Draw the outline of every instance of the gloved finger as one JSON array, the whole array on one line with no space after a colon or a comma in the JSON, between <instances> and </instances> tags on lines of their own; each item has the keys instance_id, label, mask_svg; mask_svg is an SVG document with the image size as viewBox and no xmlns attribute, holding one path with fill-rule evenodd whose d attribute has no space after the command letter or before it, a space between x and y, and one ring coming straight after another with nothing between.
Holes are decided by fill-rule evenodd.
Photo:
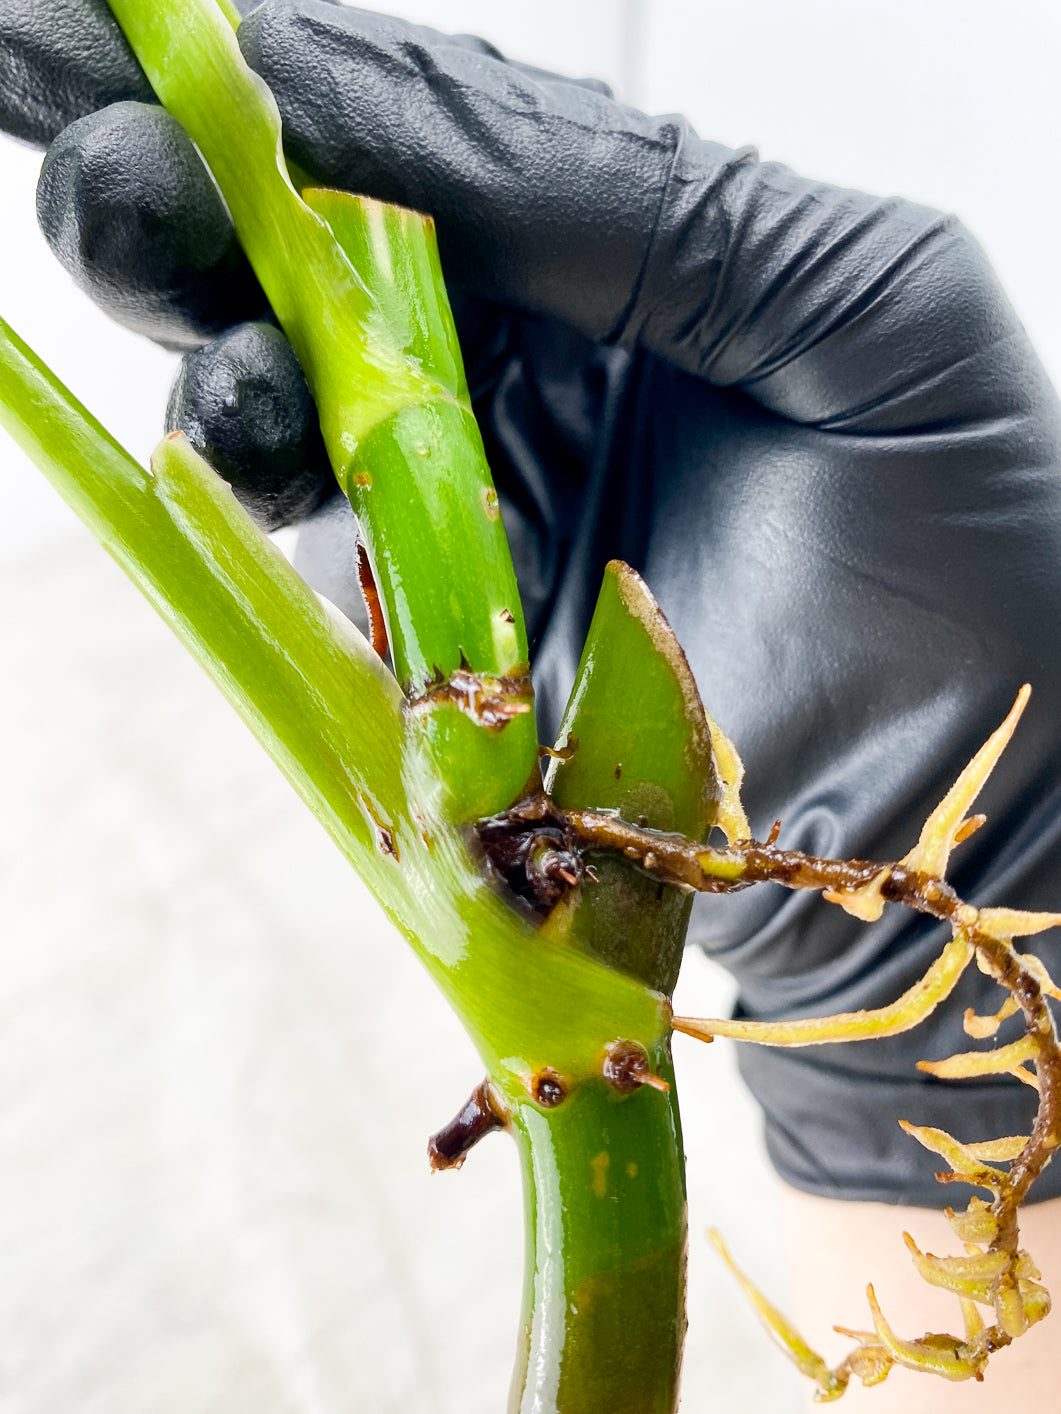
<instances>
[{"instance_id":1,"label":"gloved finger","mask_svg":"<svg viewBox=\"0 0 1061 1414\"><path fill-rule=\"evenodd\" d=\"M428 26L412 24L404 24L405 31L418 42L430 47L457 48L486 56L538 82L579 87L612 98L614 93L605 81L593 77L564 75L508 57L493 43L477 35L466 33L447 34ZM245 15L258 5L252 2L241 7ZM342 0L322 0L322 3L340 3ZM384 20L384 16L372 15L371 19Z\"/></svg>"},{"instance_id":2,"label":"gloved finger","mask_svg":"<svg viewBox=\"0 0 1061 1414\"><path fill-rule=\"evenodd\" d=\"M294 351L277 327L262 323L245 323L234 327L212 343L184 357L172 390L166 414L166 432L181 431L231 486L240 502L264 529L273 530L306 517L336 489L320 433L315 406Z\"/></svg>"},{"instance_id":3,"label":"gloved finger","mask_svg":"<svg viewBox=\"0 0 1061 1414\"><path fill-rule=\"evenodd\" d=\"M699 139L680 118L648 118L591 91L532 78L485 52L471 50L396 20L307 0L270 0L247 17L238 34L244 54L277 96L292 157L322 180L428 211L437 219L444 266L451 280L489 299L562 318L595 340L638 344L719 385L741 385L771 409L803 422L841 421L868 430L1009 412L994 394L1017 373L1025 350L1008 355L998 347L1020 328L977 246L956 224L909 202L883 201L799 178L783 168ZM996 378L999 357L1014 364Z\"/></svg>"},{"instance_id":4,"label":"gloved finger","mask_svg":"<svg viewBox=\"0 0 1061 1414\"><path fill-rule=\"evenodd\" d=\"M94 111L113 91L151 97L144 78L104 0L61 0L55 41L44 19L49 8L26 0L12 0L0 20L0 68L21 76L4 91L7 127L45 139L65 128L46 160L39 195L40 220L53 249L84 290L118 321L167 345L182 347L198 344L229 324L261 315L265 302L237 254L228 217L190 142L166 119L124 103L105 117ZM416 28L424 40L504 60L488 42L466 34L447 39L431 30ZM567 81L528 67L525 71L552 83L576 82L606 92L606 88L592 80ZM83 115L87 119L66 129L66 122Z\"/></svg>"},{"instance_id":5,"label":"gloved finger","mask_svg":"<svg viewBox=\"0 0 1061 1414\"><path fill-rule=\"evenodd\" d=\"M63 131L46 154L37 190L37 217L50 247L79 286L116 321L171 348L195 347L233 323L262 316L267 308L264 295L239 245L228 212L205 166L181 125L160 107L123 101L76 121Z\"/></svg>"},{"instance_id":6,"label":"gloved finger","mask_svg":"<svg viewBox=\"0 0 1061 1414\"><path fill-rule=\"evenodd\" d=\"M119 100L153 101L152 89L104 0L5 0L0 9L0 131L44 147L75 120Z\"/></svg>"}]
</instances>

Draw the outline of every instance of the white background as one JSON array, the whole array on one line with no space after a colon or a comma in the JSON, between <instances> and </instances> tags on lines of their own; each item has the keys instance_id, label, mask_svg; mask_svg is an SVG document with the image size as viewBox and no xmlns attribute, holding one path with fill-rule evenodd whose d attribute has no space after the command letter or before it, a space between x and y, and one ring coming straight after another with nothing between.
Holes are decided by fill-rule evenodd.
<instances>
[{"instance_id":1,"label":"white background","mask_svg":"<svg viewBox=\"0 0 1061 1414\"><path fill-rule=\"evenodd\" d=\"M0 1408L7 1414L238 1414L351 1410L491 1414L502 1408L519 1304L519 1191L513 1156L502 1139L482 1146L459 1176L427 1176L424 1137L454 1111L478 1077L475 1057L411 958L232 714L27 462L0 440L0 920ZM1056 258L1061 150L1057 76L1061 15L1045 3L974 0L743 0L539 0L533 8L471 0L396 5L407 17L487 35L516 58L609 79L627 99L656 111L684 111L705 136L759 150L815 176L956 210L984 241L1049 367L1061 375L1061 279ZM782 1297L771 1182L759 1155L756 1118L733 1083L730 1055L679 1048L691 1181L692 1308L685 1409L797 1408L796 1387L723 1281L702 1234L717 1221L751 1269ZM0 311L139 458L156 442L174 359L106 322L72 286L38 237L31 208L40 154L0 140ZM684 1009L725 1007L726 982L693 959Z\"/></svg>"}]
</instances>

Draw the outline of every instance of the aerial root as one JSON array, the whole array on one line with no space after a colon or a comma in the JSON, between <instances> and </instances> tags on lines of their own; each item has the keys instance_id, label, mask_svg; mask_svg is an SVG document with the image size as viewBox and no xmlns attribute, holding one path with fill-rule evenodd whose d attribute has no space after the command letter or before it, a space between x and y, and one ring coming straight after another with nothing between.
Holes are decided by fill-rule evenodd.
<instances>
[{"instance_id":1,"label":"aerial root","mask_svg":"<svg viewBox=\"0 0 1061 1414\"><path fill-rule=\"evenodd\" d=\"M712 1240L778 1346L817 1386L816 1401L838 1399L855 1376L867 1385L881 1381L895 1364L952 1380L981 1379L989 1355L1016 1339L1049 1311L1050 1299L1032 1259L1019 1245L1017 1210L1061 1143L1061 1050L1047 998L1061 999L1061 992L1039 959L1016 951L1012 940L1061 925L1061 914L969 905L943 879L952 850L985 822L971 807L1011 736L1030 694L1024 686L1003 723L977 752L927 820L913 849L896 863L821 858L776 847L776 832L763 844L750 839L739 802L740 761L725 737L715 746L726 758L727 850L632 827L608 812L567 812L566 820L583 848L615 849L656 877L686 889L723 892L762 882L821 892L828 901L869 922L880 918L886 903L904 905L950 925L952 937L925 975L888 1007L796 1021L757 1021L674 1017L673 1029L706 1041L718 1036L769 1045L798 1046L889 1037L918 1025L952 992L971 961L1009 993L994 1015L965 1011L965 1032L977 1040L989 1040L1009 1018L1022 1013L1027 1033L1004 1045L919 1063L919 1069L941 1080L1008 1075L1040 1092L1031 1133L963 1143L942 1130L903 1122L903 1129L950 1166L937 1179L987 1189L992 1202L973 1195L964 1211L945 1210L952 1229L966 1249L962 1256L935 1256L905 1237L915 1267L926 1281L957 1296L964 1336L931 1333L912 1340L897 1336L868 1287L872 1332L836 1327L858 1343L845 1360L832 1369L736 1266L716 1232Z\"/></svg>"},{"instance_id":2,"label":"aerial root","mask_svg":"<svg viewBox=\"0 0 1061 1414\"><path fill-rule=\"evenodd\" d=\"M488 1078L484 1078L452 1120L428 1140L428 1159L433 1172L461 1168L470 1150L492 1130L506 1126L507 1118L501 1101Z\"/></svg>"},{"instance_id":3,"label":"aerial root","mask_svg":"<svg viewBox=\"0 0 1061 1414\"><path fill-rule=\"evenodd\" d=\"M912 1341L898 1337L885 1318L877 1301L873 1286L869 1284L867 1292L875 1332L881 1344L894 1363L916 1371L935 1374L954 1382L970 1379L982 1380L982 1371L986 1361L986 1354L976 1355L964 1342L950 1335L928 1334Z\"/></svg>"},{"instance_id":4,"label":"aerial root","mask_svg":"<svg viewBox=\"0 0 1061 1414\"><path fill-rule=\"evenodd\" d=\"M914 848L901 862L909 870L939 879L943 879L952 849L970 833L968 816L971 807L1011 738L1030 697L1030 686L1025 684L1020 690L1007 717L969 762L944 798L929 817Z\"/></svg>"},{"instance_id":5,"label":"aerial root","mask_svg":"<svg viewBox=\"0 0 1061 1414\"><path fill-rule=\"evenodd\" d=\"M852 1371L843 1367L831 1370L824 1359L810 1347L796 1329L734 1262L719 1232L712 1228L707 1235L750 1302L774 1342L803 1375L813 1380L819 1387L814 1398L823 1402L839 1398L847 1387Z\"/></svg>"},{"instance_id":6,"label":"aerial root","mask_svg":"<svg viewBox=\"0 0 1061 1414\"><path fill-rule=\"evenodd\" d=\"M882 1008L798 1021L765 1022L673 1017L672 1029L702 1039L708 1039L716 1035L774 1046L807 1045L888 1037L902 1033L918 1025L951 993L973 956L973 947L968 935L962 932L950 941L923 977L895 1002Z\"/></svg>"},{"instance_id":7,"label":"aerial root","mask_svg":"<svg viewBox=\"0 0 1061 1414\"><path fill-rule=\"evenodd\" d=\"M1009 1074L1038 1089L1038 1078L1024 1068L1026 1062L1035 1060L1038 1053L1038 1043L1034 1034L1028 1034L1013 1043L993 1050L961 1053L939 1061L918 1061L917 1068L942 1079L962 1079L994 1074Z\"/></svg>"}]
</instances>

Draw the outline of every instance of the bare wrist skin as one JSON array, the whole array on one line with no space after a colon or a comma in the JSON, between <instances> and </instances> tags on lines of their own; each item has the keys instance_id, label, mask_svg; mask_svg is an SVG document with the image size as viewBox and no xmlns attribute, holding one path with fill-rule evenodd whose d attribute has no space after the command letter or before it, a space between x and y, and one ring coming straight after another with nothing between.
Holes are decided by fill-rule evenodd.
<instances>
[{"instance_id":1,"label":"bare wrist skin","mask_svg":"<svg viewBox=\"0 0 1061 1414\"><path fill-rule=\"evenodd\" d=\"M834 1322L858 1326L868 1322L865 1288L870 1278L884 1308L903 1313L903 1333L948 1329L954 1297L925 1283L915 1269L899 1234L908 1230L922 1250L941 1252L953 1245L953 1237L942 1211L875 1203L849 1202L808 1195L782 1183L781 1208L791 1288L782 1303L798 1313L803 1331L829 1361L840 1358L850 1342L832 1330ZM845 1397L844 1409L891 1414L1005 1414L1026 1401L1030 1407L1051 1407L1056 1398L1056 1333L1047 1320L999 1355L983 1385L970 1381L957 1385L895 1367L882 1385L869 1389L852 1382ZM1061 1198L1026 1207L1022 1216L1022 1232L1040 1267L1045 1285L1054 1289L1061 1280ZM804 1398L807 1411L820 1409L808 1387Z\"/></svg>"}]
</instances>

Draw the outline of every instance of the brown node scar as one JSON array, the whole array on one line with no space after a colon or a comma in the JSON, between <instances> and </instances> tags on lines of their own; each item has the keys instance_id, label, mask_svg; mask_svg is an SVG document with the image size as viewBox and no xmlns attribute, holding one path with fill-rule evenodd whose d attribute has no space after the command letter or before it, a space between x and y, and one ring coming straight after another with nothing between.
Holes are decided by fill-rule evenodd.
<instances>
[{"instance_id":1,"label":"brown node scar","mask_svg":"<svg viewBox=\"0 0 1061 1414\"><path fill-rule=\"evenodd\" d=\"M484 1078L455 1117L428 1139L428 1159L433 1172L461 1168L469 1152L486 1135L496 1129L507 1127L507 1118L488 1078Z\"/></svg>"},{"instance_id":2,"label":"brown node scar","mask_svg":"<svg viewBox=\"0 0 1061 1414\"><path fill-rule=\"evenodd\" d=\"M579 744L578 740L569 731L565 746L561 747L551 747L539 744L538 751L539 759L546 757L559 760L566 763L572 759Z\"/></svg>"},{"instance_id":3,"label":"brown node scar","mask_svg":"<svg viewBox=\"0 0 1061 1414\"><path fill-rule=\"evenodd\" d=\"M669 1083L651 1071L649 1057L646 1049L641 1043L631 1040L618 1040L607 1048L602 1067L602 1072L606 1082L622 1094L631 1094L645 1084L664 1093L670 1090Z\"/></svg>"},{"instance_id":4,"label":"brown node scar","mask_svg":"<svg viewBox=\"0 0 1061 1414\"><path fill-rule=\"evenodd\" d=\"M446 678L437 669L435 678L429 681L422 692L410 696L407 706L409 714L427 712L443 705L453 705L478 724L492 731L500 731L515 717L532 711L533 693L530 675L523 664L501 676L472 672L465 662Z\"/></svg>"},{"instance_id":5,"label":"brown node scar","mask_svg":"<svg viewBox=\"0 0 1061 1414\"><path fill-rule=\"evenodd\" d=\"M478 838L493 874L537 913L547 915L570 889L580 883L586 872L580 852L560 813L548 798L539 792L511 809L479 822L476 827Z\"/></svg>"},{"instance_id":6,"label":"brown node scar","mask_svg":"<svg viewBox=\"0 0 1061 1414\"><path fill-rule=\"evenodd\" d=\"M380 597L366 548L359 535L356 543L357 569L360 589L369 619L370 631L370 642L373 649L382 660L386 659L389 649L387 630Z\"/></svg>"},{"instance_id":7,"label":"brown node scar","mask_svg":"<svg viewBox=\"0 0 1061 1414\"><path fill-rule=\"evenodd\" d=\"M546 1067L531 1076L530 1090L535 1101L544 1108L555 1108L565 1100L569 1088L561 1075L550 1067Z\"/></svg>"},{"instance_id":8,"label":"brown node scar","mask_svg":"<svg viewBox=\"0 0 1061 1414\"><path fill-rule=\"evenodd\" d=\"M381 852L400 863L400 854L394 830L392 826L384 822L380 817L379 813L371 799L362 793L359 797L361 806L372 822L375 831L377 845Z\"/></svg>"}]
</instances>

